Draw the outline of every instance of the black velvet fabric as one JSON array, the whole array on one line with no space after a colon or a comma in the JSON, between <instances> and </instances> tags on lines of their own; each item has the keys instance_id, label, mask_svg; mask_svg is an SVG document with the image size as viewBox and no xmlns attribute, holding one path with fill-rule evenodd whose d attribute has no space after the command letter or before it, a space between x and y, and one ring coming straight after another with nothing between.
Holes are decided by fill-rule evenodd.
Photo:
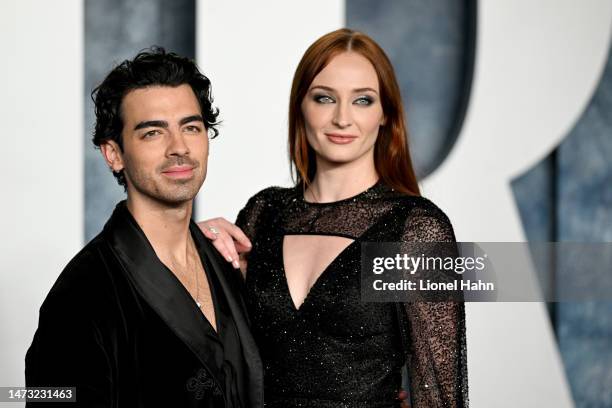
<instances>
[{"instance_id":1,"label":"black velvet fabric","mask_svg":"<svg viewBox=\"0 0 612 408\"><path fill-rule=\"evenodd\" d=\"M201 233L195 224L191 223L190 230L207 273L218 319L218 334L214 331L184 287L156 256L152 247L122 201L117 207L101 233L85 246L68 264L49 293L40 310L39 325L26 357L26 386L75 386L77 403L66 403L71 407L237 407L261 407L263 403L262 365L248 326L239 275L231 269ZM35 407L44 406L36 402Z\"/></svg>"}]
</instances>

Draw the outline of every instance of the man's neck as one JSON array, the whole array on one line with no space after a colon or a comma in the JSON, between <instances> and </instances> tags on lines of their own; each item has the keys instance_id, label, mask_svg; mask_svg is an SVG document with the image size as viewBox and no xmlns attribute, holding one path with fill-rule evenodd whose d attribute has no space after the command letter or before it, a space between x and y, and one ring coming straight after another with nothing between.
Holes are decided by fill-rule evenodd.
<instances>
[{"instance_id":1,"label":"man's neck","mask_svg":"<svg viewBox=\"0 0 612 408\"><path fill-rule=\"evenodd\" d=\"M169 206L144 197L132 198L128 195L127 204L128 209L148 239L160 260L167 264L167 261L183 265L187 264L188 251L190 238L189 225L194 202L190 201L174 206Z\"/></svg>"}]
</instances>

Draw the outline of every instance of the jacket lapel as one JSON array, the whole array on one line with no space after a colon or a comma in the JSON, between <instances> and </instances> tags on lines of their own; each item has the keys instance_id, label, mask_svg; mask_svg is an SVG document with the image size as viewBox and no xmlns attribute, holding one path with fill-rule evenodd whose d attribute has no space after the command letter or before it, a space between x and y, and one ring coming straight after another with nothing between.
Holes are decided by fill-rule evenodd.
<instances>
[{"instance_id":1,"label":"jacket lapel","mask_svg":"<svg viewBox=\"0 0 612 408\"><path fill-rule=\"evenodd\" d=\"M213 269L208 273L214 273L217 277L224 292L237 328L243 350L244 358L248 368L249 388L248 386L250 404L248 406L254 408L263 407L263 365L254 339L250 331L244 302L240 292L240 287L230 275L239 273L230 268L226 262L214 248L202 233L195 223L191 222L190 227L193 238L198 248L209 261ZM235 279L241 279L237 275Z\"/></svg>"},{"instance_id":2,"label":"jacket lapel","mask_svg":"<svg viewBox=\"0 0 612 408\"><path fill-rule=\"evenodd\" d=\"M145 235L127 208L125 201L121 201L116 207L111 217L104 228L105 236L111 248L142 297L162 319L166 324L189 348L214 377L218 384L222 386L217 374L221 362L216 360L219 356L217 349L219 341L209 324L185 288L169 269L159 260Z\"/></svg>"}]
</instances>

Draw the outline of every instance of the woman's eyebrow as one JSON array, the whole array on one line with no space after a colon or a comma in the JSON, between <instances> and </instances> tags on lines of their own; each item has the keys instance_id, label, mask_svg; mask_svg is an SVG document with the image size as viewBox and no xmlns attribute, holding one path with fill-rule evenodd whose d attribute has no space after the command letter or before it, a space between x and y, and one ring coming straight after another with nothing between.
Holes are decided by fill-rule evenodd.
<instances>
[{"instance_id":1,"label":"woman's eyebrow","mask_svg":"<svg viewBox=\"0 0 612 408\"><path fill-rule=\"evenodd\" d=\"M369 91L378 94L378 92L374 89L370 87L364 87L360 88L357 88L352 90L353 93L359 93ZM328 86L322 85L317 85L312 87L311 86L311 90L316 89L320 89L325 90L329 92L338 92L333 88Z\"/></svg>"},{"instance_id":2,"label":"woman's eyebrow","mask_svg":"<svg viewBox=\"0 0 612 408\"><path fill-rule=\"evenodd\" d=\"M335 92L335 89L332 88L328 86L322 85L318 85L311 87L311 90L319 88L330 92Z\"/></svg>"},{"instance_id":3,"label":"woman's eyebrow","mask_svg":"<svg viewBox=\"0 0 612 408\"><path fill-rule=\"evenodd\" d=\"M357 88L352 91L358 93L365 92L369 91L377 94L379 93L374 89L369 87L366 87L362 88Z\"/></svg>"}]
</instances>

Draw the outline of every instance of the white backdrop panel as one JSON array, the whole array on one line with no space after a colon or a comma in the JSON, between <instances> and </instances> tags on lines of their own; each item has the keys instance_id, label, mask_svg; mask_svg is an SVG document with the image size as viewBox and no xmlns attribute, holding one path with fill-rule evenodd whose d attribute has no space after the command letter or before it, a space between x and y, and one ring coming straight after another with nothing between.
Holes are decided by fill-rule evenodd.
<instances>
[{"instance_id":1,"label":"white backdrop panel","mask_svg":"<svg viewBox=\"0 0 612 408\"><path fill-rule=\"evenodd\" d=\"M424 193L445 210L454 224L459 241L526 241L510 184L512 178L524 172L554 149L568 133L587 105L599 82L608 55L612 17L612 3L607 0L594 0L578 3L573 0L488 0L479 2L477 49L473 90L465 125L449 157L424 183ZM469 303L466 308L467 319L470 396L473 407L573 407L569 388L548 315L543 303Z\"/></svg>"},{"instance_id":2,"label":"white backdrop panel","mask_svg":"<svg viewBox=\"0 0 612 408\"><path fill-rule=\"evenodd\" d=\"M198 0L197 5L197 57L200 68L211 80L215 103L220 107L223 124L220 129L220 136L211 142L208 176L197 202L199 219L215 216L224 216L232 221L250 196L263 188L273 185L290 185L287 145L287 117L291 80L300 58L310 43L325 33L342 27L345 23L344 1L336 0L294 1L230 1Z\"/></svg>"},{"instance_id":3,"label":"white backdrop panel","mask_svg":"<svg viewBox=\"0 0 612 408\"><path fill-rule=\"evenodd\" d=\"M38 309L50 287L68 261L82 247L83 225L83 36L83 5L81 0L49 1L25 0L2 0L0 4L0 47L4 54L0 68L3 95L0 99L0 120L2 124L3 158L0 162L0 172L3 176L3 195L0 204L0 229L2 236L0 255L0 325L0 386L24 386L24 358L37 325Z\"/></svg>"}]
</instances>

